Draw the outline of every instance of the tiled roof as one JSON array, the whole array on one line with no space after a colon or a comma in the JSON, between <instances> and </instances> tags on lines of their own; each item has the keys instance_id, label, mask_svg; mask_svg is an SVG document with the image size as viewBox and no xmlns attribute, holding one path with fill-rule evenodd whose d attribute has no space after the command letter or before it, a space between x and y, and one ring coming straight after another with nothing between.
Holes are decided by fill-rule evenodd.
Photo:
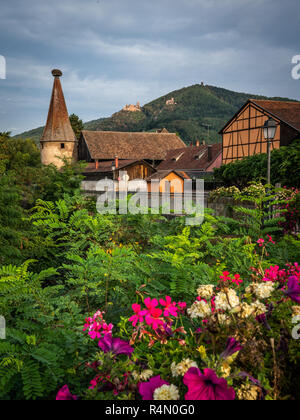
<instances>
[{"instance_id":1,"label":"tiled roof","mask_svg":"<svg viewBox=\"0 0 300 420\"><path fill-rule=\"evenodd\" d=\"M279 101L257 100L252 100L250 101L277 117L282 121L300 131L300 102L287 102Z\"/></svg>"},{"instance_id":2,"label":"tiled roof","mask_svg":"<svg viewBox=\"0 0 300 420\"><path fill-rule=\"evenodd\" d=\"M145 159L152 160L163 160L169 150L186 147L184 142L175 134L169 133L121 132L103 131L87 131L82 131L82 135L87 145L92 159L114 159L116 155L120 159L128 159L141 160Z\"/></svg>"},{"instance_id":3,"label":"tiled roof","mask_svg":"<svg viewBox=\"0 0 300 420\"><path fill-rule=\"evenodd\" d=\"M167 177L170 173L174 173L176 174L183 179L190 179L190 178L186 173L182 171L170 170L160 170L158 171L146 179L149 181L154 180L156 179L161 180Z\"/></svg>"},{"instance_id":4,"label":"tiled roof","mask_svg":"<svg viewBox=\"0 0 300 420\"><path fill-rule=\"evenodd\" d=\"M165 170L177 170L186 171L190 170L199 171L205 171L207 167L209 167L222 151L222 144L211 144L211 158L209 161L208 156L209 152L208 151L209 146L205 145L197 146L192 146L180 149L174 150L168 152L166 158L157 168L158 171Z\"/></svg>"},{"instance_id":5,"label":"tiled roof","mask_svg":"<svg viewBox=\"0 0 300 420\"><path fill-rule=\"evenodd\" d=\"M49 108L48 116L46 125L42 136L40 141L56 141L61 142L76 141L75 135L70 122L68 113L59 77L63 74L58 70L53 70L52 73L54 77L54 82L51 100Z\"/></svg>"},{"instance_id":6,"label":"tiled roof","mask_svg":"<svg viewBox=\"0 0 300 420\"><path fill-rule=\"evenodd\" d=\"M115 163L115 160L108 160L103 162L99 162L98 167L97 169L96 166L95 162L91 163L89 163L83 171L83 173L92 173L97 172L95 173L102 172L112 172L112 165L116 164ZM140 160L125 159L119 161L119 165L117 169L118 170L125 168L127 168L127 166L131 165L134 163L138 163L143 162ZM148 164L146 164L149 166L152 166Z\"/></svg>"}]
</instances>

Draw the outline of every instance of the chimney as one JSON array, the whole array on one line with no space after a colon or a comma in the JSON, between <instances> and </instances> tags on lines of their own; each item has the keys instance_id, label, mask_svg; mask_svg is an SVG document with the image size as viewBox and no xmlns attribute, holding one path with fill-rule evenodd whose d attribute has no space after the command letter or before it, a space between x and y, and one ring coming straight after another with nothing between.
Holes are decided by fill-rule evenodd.
<instances>
[{"instance_id":1,"label":"chimney","mask_svg":"<svg viewBox=\"0 0 300 420\"><path fill-rule=\"evenodd\" d=\"M212 160L212 145L208 145L208 162L211 162Z\"/></svg>"},{"instance_id":2,"label":"chimney","mask_svg":"<svg viewBox=\"0 0 300 420\"><path fill-rule=\"evenodd\" d=\"M196 142L196 147L199 147L200 145L200 141L198 139Z\"/></svg>"},{"instance_id":3,"label":"chimney","mask_svg":"<svg viewBox=\"0 0 300 420\"><path fill-rule=\"evenodd\" d=\"M115 168L118 169L119 167L119 159L117 155L115 158Z\"/></svg>"}]
</instances>

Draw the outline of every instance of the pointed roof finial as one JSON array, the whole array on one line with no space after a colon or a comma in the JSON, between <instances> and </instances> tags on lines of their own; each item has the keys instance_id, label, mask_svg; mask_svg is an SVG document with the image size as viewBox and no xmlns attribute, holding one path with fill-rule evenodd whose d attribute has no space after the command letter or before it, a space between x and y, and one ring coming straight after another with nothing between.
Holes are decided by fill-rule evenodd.
<instances>
[{"instance_id":1,"label":"pointed roof finial","mask_svg":"<svg viewBox=\"0 0 300 420\"><path fill-rule=\"evenodd\" d=\"M75 142L76 138L70 122L66 104L60 80L62 73L59 69L55 69L51 71L54 79L52 94L49 109L47 121L41 140L41 142L47 142L51 141L58 142Z\"/></svg>"},{"instance_id":2,"label":"pointed roof finial","mask_svg":"<svg viewBox=\"0 0 300 420\"><path fill-rule=\"evenodd\" d=\"M61 77L63 74L61 70L57 69L53 69L52 71L52 75L55 77Z\"/></svg>"}]
</instances>

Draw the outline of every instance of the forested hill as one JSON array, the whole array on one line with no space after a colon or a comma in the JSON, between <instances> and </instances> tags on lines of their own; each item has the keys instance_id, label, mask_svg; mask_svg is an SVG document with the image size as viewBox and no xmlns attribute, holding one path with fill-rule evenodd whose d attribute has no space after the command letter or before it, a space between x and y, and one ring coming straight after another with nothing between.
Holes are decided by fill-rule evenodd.
<instances>
[{"instance_id":1,"label":"forested hill","mask_svg":"<svg viewBox=\"0 0 300 420\"><path fill-rule=\"evenodd\" d=\"M172 92L157 99L143 106L140 111L133 112L123 111L118 112L107 118L102 118L84 123L84 128L90 130L121 131L150 131L158 129L165 128L171 132L177 132L186 143L198 140L208 140L208 134L210 143L215 143L220 141L219 131L225 124L249 98L258 99L290 100L286 98L269 98L261 96L243 93L239 93L217 87L198 84ZM21 134L16 137L30 137L38 141L42 133L43 128L41 127ZM173 97L175 104L167 104Z\"/></svg>"}]
</instances>

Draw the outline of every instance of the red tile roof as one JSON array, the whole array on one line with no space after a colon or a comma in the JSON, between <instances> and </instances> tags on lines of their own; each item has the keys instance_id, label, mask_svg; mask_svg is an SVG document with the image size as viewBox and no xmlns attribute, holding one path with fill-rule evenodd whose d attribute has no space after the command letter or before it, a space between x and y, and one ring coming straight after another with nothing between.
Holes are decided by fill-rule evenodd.
<instances>
[{"instance_id":1,"label":"red tile roof","mask_svg":"<svg viewBox=\"0 0 300 420\"><path fill-rule=\"evenodd\" d=\"M160 170L158 171L147 178L147 181L155 180L156 179L161 180L167 177L169 174L174 173L183 179L190 179L190 176L185 173L184 171L170 170Z\"/></svg>"},{"instance_id":2,"label":"red tile roof","mask_svg":"<svg viewBox=\"0 0 300 420\"><path fill-rule=\"evenodd\" d=\"M53 70L52 73L54 77L54 81L52 95L48 115L47 122L45 127L41 138L41 142L46 141L54 141L63 142L76 141L75 135L70 122L62 88L59 77L63 74L58 70Z\"/></svg>"},{"instance_id":3,"label":"red tile roof","mask_svg":"<svg viewBox=\"0 0 300 420\"><path fill-rule=\"evenodd\" d=\"M252 100L250 101L277 117L282 121L300 131L300 102L285 102L281 101L259 100Z\"/></svg>"},{"instance_id":4,"label":"red tile roof","mask_svg":"<svg viewBox=\"0 0 300 420\"><path fill-rule=\"evenodd\" d=\"M92 159L104 160L105 159L114 159L116 155L121 159L128 159L141 160L145 159L150 160L163 160L169 150L186 147L184 142L175 134L167 133L126 132L96 131L87 131L82 131L82 135L87 145Z\"/></svg>"},{"instance_id":5,"label":"red tile roof","mask_svg":"<svg viewBox=\"0 0 300 420\"><path fill-rule=\"evenodd\" d=\"M205 171L219 155L222 151L222 144L211 144L211 160L208 159L208 150L209 146L205 145L197 146L192 146L180 149L170 151L167 155L165 160L157 167L157 170L176 170L187 171L191 170L196 171Z\"/></svg>"}]
</instances>

